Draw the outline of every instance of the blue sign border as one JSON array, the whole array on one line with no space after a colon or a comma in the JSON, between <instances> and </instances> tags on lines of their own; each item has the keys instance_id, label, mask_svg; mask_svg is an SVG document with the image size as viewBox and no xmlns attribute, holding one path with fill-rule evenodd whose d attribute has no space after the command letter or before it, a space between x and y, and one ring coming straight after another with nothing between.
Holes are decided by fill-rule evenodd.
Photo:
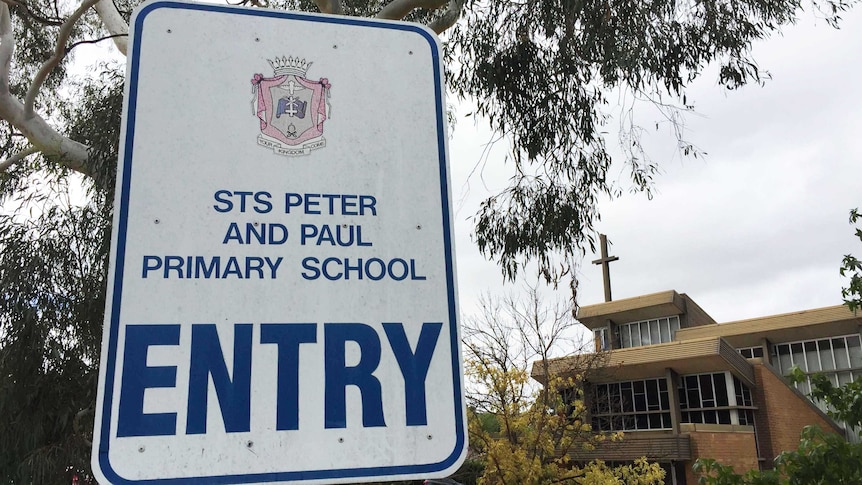
<instances>
[{"instance_id":1,"label":"blue sign border","mask_svg":"<svg viewBox=\"0 0 862 485\"><path fill-rule=\"evenodd\" d=\"M98 448L98 466L103 475L114 484L190 484L204 482L210 484L230 484L374 477L384 478L399 475L415 475L428 474L444 470L455 464L461 456L466 445L461 383L454 273L452 254L451 228L446 157L441 65L438 44L432 33L417 25L356 18L314 15L291 12L213 5L183 3L174 1L158 1L144 5L136 14L133 27L134 41L130 61L128 99L122 177L119 195L119 224L117 229L114 283L111 292L111 310L104 387L102 391L102 415ZM430 43L433 60L439 166L447 292L449 311L450 350L452 357L452 372L456 428L456 444L451 454L441 462L430 464L246 474L140 480L129 480L118 475L110 463L109 448L111 433L111 417L116 371L120 309L122 298L133 147L135 129L139 66L143 23L148 14L163 8L197 10L222 13L397 30L418 33Z\"/></svg>"}]
</instances>

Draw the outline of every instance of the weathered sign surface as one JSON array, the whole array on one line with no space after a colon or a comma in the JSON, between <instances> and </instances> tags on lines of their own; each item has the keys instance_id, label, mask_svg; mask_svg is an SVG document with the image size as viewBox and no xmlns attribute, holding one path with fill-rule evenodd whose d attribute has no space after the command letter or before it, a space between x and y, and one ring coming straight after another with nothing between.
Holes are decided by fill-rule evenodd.
<instances>
[{"instance_id":1,"label":"weathered sign surface","mask_svg":"<svg viewBox=\"0 0 862 485\"><path fill-rule=\"evenodd\" d=\"M111 264L92 465L103 483L332 483L447 475L461 463L466 447L440 50L434 34L414 24L211 5L156 1L140 7L133 18Z\"/></svg>"}]
</instances>

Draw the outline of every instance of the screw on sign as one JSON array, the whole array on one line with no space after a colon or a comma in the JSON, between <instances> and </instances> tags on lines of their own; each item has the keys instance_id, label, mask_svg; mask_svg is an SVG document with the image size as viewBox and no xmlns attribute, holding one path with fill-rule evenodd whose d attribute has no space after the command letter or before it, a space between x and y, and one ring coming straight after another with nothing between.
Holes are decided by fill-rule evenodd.
<instances>
[{"instance_id":1,"label":"screw on sign","mask_svg":"<svg viewBox=\"0 0 862 485\"><path fill-rule=\"evenodd\" d=\"M92 454L93 471L100 483L174 485L197 483L325 484L428 479L452 475L466 456L467 443L453 247L445 107L440 46L435 34L415 24L161 0L142 4L133 14L107 303Z\"/></svg>"}]
</instances>

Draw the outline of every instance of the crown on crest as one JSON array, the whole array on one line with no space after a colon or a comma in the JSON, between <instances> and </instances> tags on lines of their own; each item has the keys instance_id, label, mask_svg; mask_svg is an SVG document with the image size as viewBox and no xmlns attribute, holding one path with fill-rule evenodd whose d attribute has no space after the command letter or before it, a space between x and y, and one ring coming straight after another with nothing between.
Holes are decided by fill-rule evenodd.
<instances>
[{"instance_id":1,"label":"crown on crest","mask_svg":"<svg viewBox=\"0 0 862 485\"><path fill-rule=\"evenodd\" d=\"M277 57L274 59L268 60L274 71L275 75L295 75L301 77L305 77L305 75L312 63L298 57Z\"/></svg>"}]
</instances>

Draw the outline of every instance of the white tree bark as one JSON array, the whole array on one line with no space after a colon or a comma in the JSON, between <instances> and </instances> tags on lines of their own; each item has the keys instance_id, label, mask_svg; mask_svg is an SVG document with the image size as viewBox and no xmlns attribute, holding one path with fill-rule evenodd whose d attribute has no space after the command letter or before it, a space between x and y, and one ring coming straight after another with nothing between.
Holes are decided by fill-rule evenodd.
<instances>
[{"instance_id":1,"label":"white tree bark","mask_svg":"<svg viewBox=\"0 0 862 485\"><path fill-rule=\"evenodd\" d=\"M25 116L30 117L35 116L34 109L35 99L41 89L42 85L48 76L60 63L66 55L66 46L75 24L85 12L101 0L85 0L62 25L58 34L58 38L53 54L40 68L30 86L26 95L24 104Z\"/></svg>"},{"instance_id":2,"label":"white tree bark","mask_svg":"<svg viewBox=\"0 0 862 485\"><path fill-rule=\"evenodd\" d=\"M12 96L9 90L10 69L15 40L7 0L0 0L0 116L27 138L32 146L0 163L0 172L7 170L31 154L40 152L49 159L86 175L91 175L88 164L88 146L63 136L49 125L35 110L35 101L47 77L60 63L67 53L67 43L74 26L89 8L94 7L106 29L113 37L115 45L123 55L127 55L129 26L120 14L112 0L84 0L61 26L53 54L41 67L35 76L23 101ZM446 5L446 0L394 0L381 9L377 17L383 19L402 19L417 8L438 9ZM459 17L465 0L449 0L448 7L429 27L439 34L453 25ZM343 11L341 0L315 0L321 12L340 15Z\"/></svg>"},{"instance_id":3,"label":"white tree bark","mask_svg":"<svg viewBox=\"0 0 862 485\"><path fill-rule=\"evenodd\" d=\"M446 0L394 0L383 7L376 17L382 19L398 20L402 19L415 9L422 8L432 10L440 8L446 4Z\"/></svg>"},{"instance_id":4,"label":"white tree bark","mask_svg":"<svg viewBox=\"0 0 862 485\"><path fill-rule=\"evenodd\" d=\"M112 0L100 0L94 7L109 34L119 37L113 37L113 42L122 55L127 56L128 38L129 26L120 14Z\"/></svg>"},{"instance_id":5,"label":"white tree bark","mask_svg":"<svg viewBox=\"0 0 862 485\"><path fill-rule=\"evenodd\" d=\"M9 95L9 83L11 62L14 51L14 36L11 21L11 17L8 5L4 3L0 3L0 95Z\"/></svg>"},{"instance_id":6,"label":"white tree bark","mask_svg":"<svg viewBox=\"0 0 862 485\"><path fill-rule=\"evenodd\" d=\"M27 97L30 107L13 97L9 90L9 77L11 61L15 42L8 5L0 2L0 117L8 122L30 141L34 153L38 151L61 164L86 175L90 175L88 164L88 150L87 146L63 136L56 131L42 118L33 111L33 104L36 94L47 76L56 64L53 57L43 65L30 87ZM90 0L78 8L79 13L75 20L97 0ZM14 160L20 153L8 159L14 162L2 164L4 172L20 160ZM58 51L65 56L65 40L63 40L62 47L55 48L55 57ZM61 29L69 25L69 32L74 22L71 17ZM68 40L68 34L60 38ZM84 8L87 3L91 4Z\"/></svg>"},{"instance_id":7,"label":"white tree bark","mask_svg":"<svg viewBox=\"0 0 862 485\"><path fill-rule=\"evenodd\" d=\"M69 168L88 176L92 175L87 164L89 156L87 146L63 136L51 127L44 119L37 115L26 116L24 105L7 92L0 95L0 117L9 122L25 136L37 151L41 152L47 157Z\"/></svg>"},{"instance_id":8,"label":"white tree bark","mask_svg":"<svg viewBox=\"0 0 862 485\"><path fill-rule=\"evenodd\" d=\"M464 0L450 0L447 8L442 15L427 25L436 33L440 34L453 26L460 16L464 5Z\"/></svg>"},{"instance_id":9,"label":"white tree bark","mask_svg":"<svg viewBox=\"0 0 862 485\"><path fill-rule=\"evenodd\" d=\"M343 14L343 8L340 0L314 0L317 6L321 13L334 14Z\"/></svg>"},{"instance_id":10,"label":"white tree bark","mask_svg":"<svg viewBox=\"0 0 862 485\"><path fill-rule=\"evenodd\" d=\"M421 8L431 10L435 10L447 5L447 0L394 0L383 7L376 17L383 19L400 20L404 18L417 8ZM447 8L442 15L427 25L430 28L436 33L439 34L453 26L460 16L464 4L464 0L449 0Z\"/></svg>"},{"instance_id":11,"label":"white tree bark","mask_svg":"<svg viewBox=\"0 0 862 485\"><path fill-rule=\"evenodd\" d=\"M6 171L17 163L24 159L28 156L38 152L38 150L34 147L29 147L1 162L0 163L0 172Z\"/></svg>"}]
</instances>

